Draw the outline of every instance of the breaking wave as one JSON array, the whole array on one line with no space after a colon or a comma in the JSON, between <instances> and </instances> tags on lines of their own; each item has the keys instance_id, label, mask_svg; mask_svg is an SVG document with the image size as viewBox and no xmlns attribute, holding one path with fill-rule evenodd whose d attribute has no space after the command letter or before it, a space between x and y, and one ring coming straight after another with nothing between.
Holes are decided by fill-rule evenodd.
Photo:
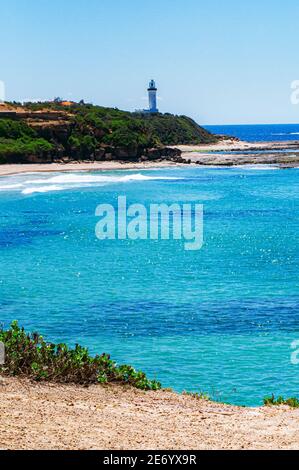
<instances>
[{"instance_id":1,"label":"breaking wave","mask_svg":"<svg viewBox=\"0 0 299 470\"><path fill-rule=\"evenodd\" d=\"M177 178L149 176L140 174L136 174L120 176L100 175L63 174L46 179L45 178L41 179L29 180L24 183L27 184L51 184L55 183L64 184L74 184L81 183L85 184L96 183L118 183L134 181L160 180L177 179Z\"/></svg>"},{"instance_id":2,"label":"breaking wave","mask_svg":"<svg viewBox=\"0 0 299 470\"><path fill-rule=\"evenodd\" d=\"M72 173L63 173L61 174L48 174L42 177L39 175L35 178L28 179L28 174L24 175L20 175L12 177L8 180L2 180L3 184L0 187L0 191L19 191L24 195L28 195L36 193L45 193L53 191L60 191L81 188L93 187L112 184L115 184L156 180L177 180L182 178L168 177L150 176L139 173L135 173L122 175L114 174L94 174Z\"/></svg>"},{"instance_id":3,"label":"breaking wave","mask_svg":"<svg viewBox=\"0 0 299 470\"><path fill-rule=\"evenodd\" d=\"M64 187L56 185L47 185L49 186L44 186L31 188L27 188L23 190L22 189L22 194L27 195L35 193L45 193L53 191L60 191L65 189Z\"/></svg>"},{"instance_id":4,"label":"breaking wave","mask_svg":"<svg viewBox=\"0 0 299 470\"><path fill-rule=\"evenodd\" d=\"M274 170L278 170L280 169L279 166L271 164L244 164L242 165L237 165L234 167L235 169L252 170L257 171Z\"/></svg>"},{"instance_id":5,"label":"breaking wave","mask_svg":"<svg viewBox=\"0 0 299 470\"><path fill-rule=\"evenodd\" d=\"M295 135L299 135L299 132L282 132L278 133L271 133L271 135L276 136L282 136Z\"/></svg>"}]
</instances>

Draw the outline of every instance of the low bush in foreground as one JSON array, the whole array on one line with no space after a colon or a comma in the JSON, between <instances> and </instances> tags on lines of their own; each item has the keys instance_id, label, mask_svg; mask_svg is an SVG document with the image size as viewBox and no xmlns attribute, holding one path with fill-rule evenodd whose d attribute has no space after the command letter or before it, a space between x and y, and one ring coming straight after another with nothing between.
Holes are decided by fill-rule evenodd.
<instances>
[{"instance_id":1,"label":"low bush in foreground","mask_svg":"<svg viewBox=\"0 0 299 470\"><path fill-rule=\"evenodd\" d=\"M280 396L276 399L273 393L271 397L265 397L264 400L264 405L268 406L272 406L287 405L290 407L294 408L298 408L299 406L299 399L294 397L288 398L289 399L284 399L284 397Z\"/></svg>"},{"instance_id":2,"label":"low bush in foreground","mask_svg":"<svg viewBox=\"0 0 299 470\"><path fill-rule=\"evenodd\" d=\"M62 383L76 383L84 385L96 383L113 383L129 384L137 388L145 390L156 390L161 388L161 384L155 380L149 380L143 372L137 371L132 367L127 365L118 365L106 354L98 355L94 357L90 356L88 350L78 345L73 349L69 348L66 344L54 344L46 342L43 337L36 333L30 334L26 333L24 329L19 326L17 320L11 324L10 330L0 330L0 341L4 343L5 347L5 364L0 367L0 372L7 375L28 377L38 381L44 380Z\"/></svg>"}]
</instances>

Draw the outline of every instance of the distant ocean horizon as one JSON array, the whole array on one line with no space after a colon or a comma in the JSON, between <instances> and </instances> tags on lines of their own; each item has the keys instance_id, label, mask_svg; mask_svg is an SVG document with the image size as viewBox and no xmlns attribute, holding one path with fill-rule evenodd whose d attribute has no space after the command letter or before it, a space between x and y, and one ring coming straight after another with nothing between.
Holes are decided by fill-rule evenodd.
<instances>
[{"instance_id":1,"label":"distant ocean horizon","mask_svg":"<svg viewBox=\"0 0 299 470\"><path fill-rule=\"evenodd\" d=\"M299 124L252 124L250 125L205 125L203 127L213 133L226 135L236 137L242 140L245 140L250 142L267 141L284 141L299 140Z\"/></svg>"}]
</instances>

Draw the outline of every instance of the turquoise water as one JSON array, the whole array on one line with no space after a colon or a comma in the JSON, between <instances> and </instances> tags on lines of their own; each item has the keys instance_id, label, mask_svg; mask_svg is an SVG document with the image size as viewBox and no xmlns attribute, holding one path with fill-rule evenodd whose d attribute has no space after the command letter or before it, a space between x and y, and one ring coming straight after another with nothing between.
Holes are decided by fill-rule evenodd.
<instances>
[{"instance_id":1,"label":"turquoise water","mask_svg":"<svg viewBox=\"0 0 299 470\"><path fill-rule=\"evenodd\" d=\"M266 394L299 395L299 366L291 363L291 342L299 338L299 213L299 169L279 170L264 166L249 168L184 168L121 172L56 174L29 174L0 178L0 298L1 320L6 326L15 318L28 329L42 332L49 340L84 344L93 352L109 352L119 363L130 363L162 381L163 385L179 390L206 391L215 399L238 404L259 405ZM127 195L128 203L199 202L204 205L204 247L198 251L184 251L184 241L126 240L98 240L95 236L95 207L102 202L115 204L118 195Z\"/></svg>"}]
</instances>

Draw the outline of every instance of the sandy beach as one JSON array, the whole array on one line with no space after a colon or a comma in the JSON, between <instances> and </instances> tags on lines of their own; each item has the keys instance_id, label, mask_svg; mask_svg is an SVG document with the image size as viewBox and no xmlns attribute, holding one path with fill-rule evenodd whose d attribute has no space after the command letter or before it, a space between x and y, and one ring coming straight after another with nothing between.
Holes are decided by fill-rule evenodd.
<instances>
[{"instance_id":1,"label":"sandy beach","mask_svg":"<svg viewBox=\"0 0 299 470\"><path fill-rule=\"evenodd\" d=\"M38 172L61 172L84 171L102 171L125 170L138 170L179 165L168 161L160 162L124 163L117 161L112 161L110 162L75 162L63 164L62 163L40 164L9 164L0 165L0 176L5 176L25 173Z\"/></svg>"},{"instance_id":2,"label":"sandy beach","mask_svg":"<svg viewBox=\"0 0 299 470\"><path fill-rule=\"evenodd\" d=\"M219 404L185 395L179 395L169 391L145 392L128 387L94 385L88 388L72 385L36 384L24 379L12 378L0 378L0 449L106 449L110 450L135 449L199 449L299 449L299 410L283 406L277 407L246 408Z\"/></svg>"}]
</instances>

